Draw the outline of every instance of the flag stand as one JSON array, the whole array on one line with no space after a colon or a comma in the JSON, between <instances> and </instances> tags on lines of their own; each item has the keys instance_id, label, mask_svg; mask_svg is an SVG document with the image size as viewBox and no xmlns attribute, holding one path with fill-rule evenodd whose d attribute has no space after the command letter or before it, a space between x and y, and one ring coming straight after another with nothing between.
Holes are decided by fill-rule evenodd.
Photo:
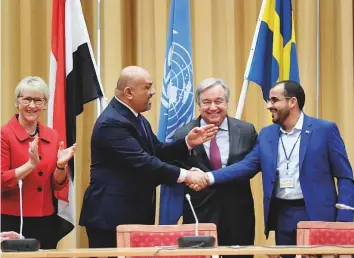
<instances>
[{"instance_id":1,"label":"flag stand","mask_svg":"<svg viewBox=\"0 0 354 258\"><path fill-rule=\"evenodd\" d=\"M241 119L244 106L249 83L248 77L253 58L254 56L255 48L257 41L259 33L261 22L261 18L263 15L265 8L266 4L266 0L263 0L262 3L261 8L257 22L257 23L254 35L251 46L251 48L248 60L246 66L243 83L237 108L235 118L237 119Z\"/></svg>"}]
</instances>

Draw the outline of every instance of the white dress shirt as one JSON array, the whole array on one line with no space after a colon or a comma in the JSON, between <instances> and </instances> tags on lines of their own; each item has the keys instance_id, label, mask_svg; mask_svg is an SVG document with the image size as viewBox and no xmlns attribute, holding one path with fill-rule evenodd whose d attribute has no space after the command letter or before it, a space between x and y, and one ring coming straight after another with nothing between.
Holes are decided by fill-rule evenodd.
<instances>
[{"instance_id":1,"label":"white dress shirt","mask_svg":"<svg viewBox=\"0 0 354 258\"><path fill-rule=\"evenodd\" d=\"M216 142L220 151L221 161L222 167L224 167L227 165L229 154L229 139L228 120L226 116L224 120L222 123L219 127L219 129L216 135ZM203 144L205 150L207 154L209 159L210 159L210 140ZM202 118L200 124L202 126L208 125L207 124Z\"/></svg>"},{"instance_id":2,"label":"white dress shirt","mask_svg":"<svg viewBox=\"0 0 354 258\"><path fill-rule=\"evenodd\" d=\"M299 179L299 154L301 138L301 132L303 125L304 115L302 112L295 126L291 132L286 132L281 126L279 139L278 148L277 171L279 174L278 182L276 190L276 197L280 199L285 199L289 200L298 199L302 199L303 196ZM286 178L292 178L294 183L293 187L280 188L280 181Z\"/></svg>"},{"instance_id":3,"label":"white dress shirt","mask_svg":"<svg viewBox=\"0 0 354 258\"><path fill-rule=\"evenodd\" d=\"M177 181L177 183L181 183L184 182L185 179L187 175L187 170L180 168L180 173L179 177ZM126 106L137 118L139 114L128 105L120 100L120 99L115 96L116 100L121 103L121 104L125 106ZM186 144L189 150L190 149L191 149L187 142L187 141L186 139Z\"/></svg>"},{"instance_id":4,"label":"white dress shirt","mask_svg":"<svg viewBox=\"0 0 354 258\"><path fill-rule=\"evenodd\" d=\"M290 200L295 199L302 199L303 196L299 179L299 153L301 138L301 132L303 125L304 115L302 112L295 126L291 132L287 132L280 127L280 137L282 137L287 156L290 157L288 163L287 160L283 149L282 144L281 138L279 138L278 149L278 153L277 170L279 174L278 182L276 190L276 197L280 199L286 199ZM280 182L281 178L289 177L289 175L293 177L294 183L294 187L290 188L280 188ZM214 184L215 180L213 175L210 171L207 174L209 178L210 185ZM290 153L293 147L294 147L293 153L290 155ZM295 146L294 145L298 137L299 138ZM288 170L287 167L287 162L288 164Z\"/></svg>"}]
</instances>

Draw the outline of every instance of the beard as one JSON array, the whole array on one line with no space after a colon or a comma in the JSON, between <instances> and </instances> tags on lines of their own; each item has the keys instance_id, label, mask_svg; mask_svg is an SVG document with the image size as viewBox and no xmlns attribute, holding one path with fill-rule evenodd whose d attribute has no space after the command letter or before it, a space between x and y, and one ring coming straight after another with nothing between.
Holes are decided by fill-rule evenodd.
<instances>
[{"instance_id":1,"label":"beard","mask_svg":"<svg viewBox=\"0 0 354 258\"><path fill-rule=\"evenodd\" d=\"M290 110L288 109L279 110L277 109L272 109L270 110L275 112L274 114L272 111L272 122L276 124L282 125L289 115L290 114Z\"/></svg>"},{"instance_id":2,"label":"beard","mask_svg":"<svg viewBox=\"0 0 354 258\"><path fill-rule=\"evenodd\" d=\"M149 111L152 107L152 104L147 103L146 105L145 103L145 109L144 107L145 111Z\"/></svg>"}]
</instances>

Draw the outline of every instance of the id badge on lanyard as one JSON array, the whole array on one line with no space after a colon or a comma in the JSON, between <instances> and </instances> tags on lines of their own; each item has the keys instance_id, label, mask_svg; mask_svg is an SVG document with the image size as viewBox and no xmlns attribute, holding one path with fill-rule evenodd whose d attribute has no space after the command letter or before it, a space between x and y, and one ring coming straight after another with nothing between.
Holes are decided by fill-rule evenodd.
<instances>
[{"instance_id":1,"label":"id badge on lanyard","mask_svg":"<svg viewBox=\"0 0 354 258\"><path fill-rule=\"evenodd\" d=\"M293 146L289 155L289 156L287 155L282 137L281 138L281 142L285 157L287 162L286 169L287 171L286 176L280 178L279 180L280 188L294 188L295 186L295 182L294 173L290 173L289 168L289 164L291 156L294 150L297 143L301 136L301 133L300 133L295 142Z\"/></svg>"},{"instance_id":2,"label":"id badge on lanyard","mask_svg":"<svg viewBox=\"0 0 354 258\"><path fill-rule=\"evenodd\" d=\"M283 177L279 179L280 186L281 190L283 188L294 188L295 186L295 180L293 176L285 176L287 177Z\"/></svg>"}]
</instances>

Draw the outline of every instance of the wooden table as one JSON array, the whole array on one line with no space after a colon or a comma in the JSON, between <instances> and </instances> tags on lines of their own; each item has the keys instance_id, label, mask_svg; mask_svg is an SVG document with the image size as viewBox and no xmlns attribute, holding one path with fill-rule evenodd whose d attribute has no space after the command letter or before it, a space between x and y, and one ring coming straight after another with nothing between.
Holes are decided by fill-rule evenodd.
<instances>
[{"instance_id":1,"label":"wooden table","mask_svg":"<svg viewBox=\"0 0 354 258\"><path fill-rule=\"evenodd\" d=\"M44 250L36 252L3 252L1 255L2 258L45 258L49 257L62 258L71 258L96 257L119 256L166 256L197 255L261 255L259 254L268 255L295 254L312 255L318 254L327 255L349 255L354 254L354 246L243 246L234 248L230 247L204 248L194 249L188 248L166 247L131 248L120 248L72 249Z\"/></svg>"}]
</instances>

